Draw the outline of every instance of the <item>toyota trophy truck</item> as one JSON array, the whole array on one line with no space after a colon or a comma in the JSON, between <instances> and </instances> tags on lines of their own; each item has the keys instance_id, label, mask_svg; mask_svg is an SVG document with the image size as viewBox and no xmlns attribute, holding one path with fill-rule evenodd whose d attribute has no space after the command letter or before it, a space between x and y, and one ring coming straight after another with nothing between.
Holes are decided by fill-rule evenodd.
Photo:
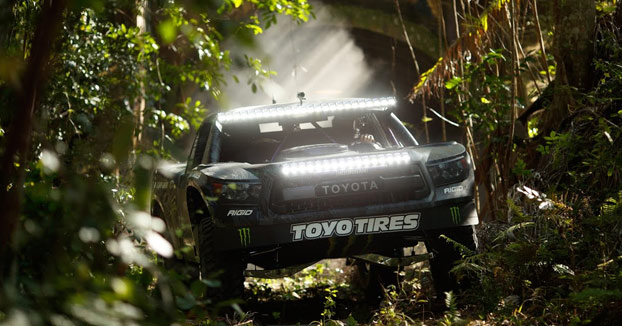
<instances>
[{"instance_id":1,"label":"toyota trophy truck","mask_svg":"<svg viewBox=\"0 0 622 326\"><path fill-rule=\"evenodd\" d=\"M477 249L474 228L478 219L473 199L474 175L471 159L463 145L453 142L420 145L393 112L396 102L394 98L355 98L286 104L246 107L208 116L198 130L187 163L159 167L154 182L153 214L164 219L168 227L167 236L176 249L186 247L192 250L178 250L178 259L200 264L201 277L220 280L220 286L207 291L214 298L223 299L242 296L244 276L285 276L284 271L297 271L321 259L349 257L350 261L365 262L367 275L386 275L387 267L378 266L382 263L408 261L403 249L425 241L437 294L455 288L457 284L450 270L461 253L440 234L445 235L472 250Z\"/></svg>"}]
</instances>

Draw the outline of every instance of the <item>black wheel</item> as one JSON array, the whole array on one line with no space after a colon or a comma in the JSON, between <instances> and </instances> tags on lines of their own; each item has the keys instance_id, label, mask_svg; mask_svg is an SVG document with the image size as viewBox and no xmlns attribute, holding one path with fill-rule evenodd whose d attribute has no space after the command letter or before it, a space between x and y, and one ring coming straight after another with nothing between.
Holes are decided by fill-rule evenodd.
<instances>
[{"instance_id":1,"label":"black wheel","mask_svg":"<svg viewBox=\"0 0 622 326\"><path fill-rule=\"evenodd\" d=\"M244 274L245 265L239 252L216 252L214 249L213 233L214 229L212 221L210 217L203 217L199 224L199 242L201 273L202 279L214 280L219 281L220 285L215 287L208 287L206 295L215 302L242 297L243 291Z\"/></svg>"},{"instance_id":2,"label":"black wheel","mask_svg":"<svg viewBox=\"0 0 622 326\"><path fill-rule=\"evenodd\" d=\"M455 246L439 236L444 235L453 240L463 245L471 251L476 253L477 247L477 240L473 226L465 226L448 229L440 230L433 232L425 243L428 252L432 252L434 256L430 261L430 267L437 295L440 298L444 298L444 292L452 291L456 292L464 289L468 287L472 281L468 279L464 279L459 283L454 275L449 271L454 267L456 262L462 258L460 250L455 248Z\"/></svg>"}]
</instances>

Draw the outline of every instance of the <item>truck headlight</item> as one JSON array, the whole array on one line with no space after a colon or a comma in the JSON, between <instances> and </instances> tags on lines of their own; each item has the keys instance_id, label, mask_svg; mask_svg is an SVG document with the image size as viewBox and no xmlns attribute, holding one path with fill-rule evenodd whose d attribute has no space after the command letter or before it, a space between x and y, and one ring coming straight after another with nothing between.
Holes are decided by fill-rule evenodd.
<instances>
[{"instance_id":1,"label":"truck headlight","mask_svg":"<svg viewBox=\"0 0 622 326\"><path fill-rule=\"evenodd\" d=\"M250 199L258 199L261 192L261 184L241 183L213 183L213 191L215 196L229 200L240 201L244 201Z\"/></svg>"},{"instance_id":2,"label":"truck headlight","mask_svg":"<svg viewBox=\"0 0 622 326\"><path fill-rule=\"evenodd\" d=\"M455 183L459 182L467 178L469 170L469 165L466 155L449 161L426 165L435 186L438 186Z\"/></svg>"}]
</instances>

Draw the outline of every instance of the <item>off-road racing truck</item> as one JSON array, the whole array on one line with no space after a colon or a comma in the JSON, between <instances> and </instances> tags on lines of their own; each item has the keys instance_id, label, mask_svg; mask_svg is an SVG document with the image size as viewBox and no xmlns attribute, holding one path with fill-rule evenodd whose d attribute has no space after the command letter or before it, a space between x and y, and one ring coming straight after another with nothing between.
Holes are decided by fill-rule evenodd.
<instances>
[{"instance_id":1,"label":"off-road racing truck","mask_svg":"<svg viewBox=\"0 0 622 326\"><path fill-rule=\"evenodd\" d=\"M208 116L198 130L187 163L160 167L156 173L154 183L153 213L166 221L169 232L168 237L175 248L189 248L180 259L200 263L201 277L220 279L220 287L212 289L211 295L221 299L242 295L245 270L247 275L282 276L281 270L295 271L324 258L354 257L369 262L407 261L402 249L423 241L433 256L430 261L436 291L446 291L457 286L449 270L461 254L441 233L474 251L476 242L473 226L479 223L473 200L474 176L471 160L463 145L454 142L420 145L393 112L397 102L391 97L369 99L359 98L247 107ZM373 272L375 264L367 265Z\"/></svg>"}]
</instances>

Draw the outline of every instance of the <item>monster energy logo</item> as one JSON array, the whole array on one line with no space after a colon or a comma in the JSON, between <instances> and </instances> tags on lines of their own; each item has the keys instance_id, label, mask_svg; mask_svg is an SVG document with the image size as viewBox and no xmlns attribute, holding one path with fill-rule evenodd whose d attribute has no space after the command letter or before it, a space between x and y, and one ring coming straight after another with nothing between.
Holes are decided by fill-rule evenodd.
<instances>
[{"instance_id":1,"label":"monster energy logo","mask_svg":"<svg viewBox=\"0 0 622 326\"><path fill-rule=\"evenodd\" d=\"M453 206L455 207L450 207L450 211L452 220L454 223L455 224L459 224L460 222L460 211L458 206Z\"/></svg>"},{"instance_id":2,"label":"monster energy logo","mask_svg":"<svg viewBox=\"0 0 622 326\"><path fill-rule=\"evenodd\" d=\"M249 245L251 240L250 229L251 228L239 228L238 231L241 245L245 247Z\"/></svg>"}]
</instances>

